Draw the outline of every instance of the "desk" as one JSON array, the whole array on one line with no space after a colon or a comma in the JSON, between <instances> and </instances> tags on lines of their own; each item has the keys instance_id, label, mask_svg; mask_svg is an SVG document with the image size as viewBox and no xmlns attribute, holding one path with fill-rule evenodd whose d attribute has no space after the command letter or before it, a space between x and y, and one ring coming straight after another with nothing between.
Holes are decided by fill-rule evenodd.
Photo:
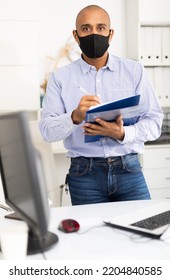
<instances>
[{"instance_id":1,"label":"desk","mask_svg":"<svg viewBox=\"0 0 170 280\"><path fill-rule=\"evenodd\" d=\"M56 233L59 238L59 242L50 250L44 253L48 260L114 260L112 259L119 260L123 259L134 260L170 260L170 241L165 243L164 241L150 239L145 237L140 237L137 235L124 231L119 230L106 226L101 226L102 219L107 217L119 215L127 212L128 211L134 211L144 206L148 206L150 204L156 205L162 201L154 200L149 201L136 201L126 202L106 203L90 205L51 208L51 213L49 230ZM74 218L80 223L81 228L80 232L67 234L60 231L57 228L60 221L66 218ZM40 253L36 255L27 256L27 259L32 260L37 260L44 259ZM90 228L94 225L97 227ZM86 230L92 228L91 229L86 232Z\"/></svg>"}]
</instances>

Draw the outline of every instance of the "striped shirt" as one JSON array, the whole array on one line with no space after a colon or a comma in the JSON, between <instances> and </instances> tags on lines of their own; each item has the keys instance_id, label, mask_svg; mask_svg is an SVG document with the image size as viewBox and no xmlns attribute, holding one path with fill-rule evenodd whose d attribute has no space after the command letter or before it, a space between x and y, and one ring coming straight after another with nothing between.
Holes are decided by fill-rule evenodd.
<instances>
[{"instance_id":1,"label":"striped shirt","mask_svg":"<svg viewBox=\"0 0 170 280\"><path fill-rule=\"evenodd\" d=\"M144 149L144 143L147 141L152 141L156 139L160 136L163 117L163 113L154 90L147 76L144 68L139 62L132 60L109 55L109 57L106 65L97 71L95 67L88 64L81 58L68 65L60 68L51 74L47 87L46 93L43 100L43 105L41 117L39 125L41 133L44 139L49 142L53 142L63 140L65 148L68 150L67 157L74 157L82 156L87 157L104 157L119 156L131 153L142 153ZM84 88L90 95L100 95L102 102L107 102L116 100L139 94L141 95L140 100L139 120L136 124L124 127L125 131L125 136L122 142L108 137L102 137L99 141L88 143L84 143L83 122L78 125L73 124L71 116L72 112L77 106L82 96L85 95L78 87Z\"/></svg>"}]
</instances>

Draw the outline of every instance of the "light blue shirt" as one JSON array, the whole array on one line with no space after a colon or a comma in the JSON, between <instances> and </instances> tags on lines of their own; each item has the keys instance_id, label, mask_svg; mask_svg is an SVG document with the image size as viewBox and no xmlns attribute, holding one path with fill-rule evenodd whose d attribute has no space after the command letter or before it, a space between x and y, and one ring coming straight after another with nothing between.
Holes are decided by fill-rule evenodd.
<instances>
[{"instance_id":1,"label":"light blue shirt","mask_svg":"<svg viewBox=\"0 0 170 280\"><path fill-rule=\"evenodd\" d=\"M88 64L81 58L68 65L61 68L51 74L47 87L46 93L44 98L41 119L39 124L41 133L44 139L49 142L64 140L64 146L68 150L67 157L73 157L83 156L88 157L105 157L118 156L133 153L142 153L144 148L145 141L152 141L156 139L160 136L163 117L163 113L153 88L147 76L144 68L139 62L128 59L120 58L110 55L106 65L97 71L95 67ZM125 136L123 141L118 141L107 137L103 137L98 141L88 143L84 143L83 122L78 125L73 124L71 117L73 110L77 107L80 100L84 93L78 87L80 86L85 89L89 95L100 95L102 102L108 102L128 97L134 95L140 94L140 105L139 120L136 124L124 127L125 131Z\"/></svg>"}]
</instances>

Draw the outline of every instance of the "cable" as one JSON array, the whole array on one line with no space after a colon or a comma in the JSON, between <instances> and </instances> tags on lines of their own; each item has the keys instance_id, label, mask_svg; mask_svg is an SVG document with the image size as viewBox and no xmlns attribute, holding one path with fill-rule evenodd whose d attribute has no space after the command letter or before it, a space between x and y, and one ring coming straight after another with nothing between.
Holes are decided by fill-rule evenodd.
<instances>
[{"instance_id":1,"label":"cable","mask_svg":"<svg viewBox=\"0 0 170 280\"><path fill-rule=\"evenodd\" d=\"M40 239L40 238L37 237L39 245L40 253L41 253L44 260L48 260L47 259L42 246L43 240L44 242L45 238L42 239L42 244Z\"/></svg>"},{"instance_id":2,"label":"cable","mask_svg":"<svg viewBox=\"0 0 170 280\"><path fill-rule=\"evenodd\" d=\"M81 232L77 232L77 234L81 234L79 235L84 234L85 234L91 230L95 229L96 228L101 228L106 226L105 223L104 225L100 225L96 226L98 225L94 226L93 226L82 232L80 231Z\"/></svg>"},{"instance_id":3,"label":"cable","mask_svg":"<svg viewBox=\"0 0 170 280\"><path fill-rule=\"evenodd\" d=\"M43 250L42 249L41 253L43 257L44 260L48 260L46 257L46 256Z\"/></svg>"}]
</instances>

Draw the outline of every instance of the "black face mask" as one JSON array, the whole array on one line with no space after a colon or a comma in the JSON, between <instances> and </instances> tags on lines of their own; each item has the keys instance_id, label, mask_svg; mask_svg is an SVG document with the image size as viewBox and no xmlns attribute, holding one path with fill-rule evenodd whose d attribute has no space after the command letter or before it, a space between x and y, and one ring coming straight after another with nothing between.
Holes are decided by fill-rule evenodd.
<instances>
[{"instance_id":1,"label":"black face mask","mask_svg":"<svg viewBox=\"0 0 170 280\"><path fill-rule=\"evenodd\" d=\"M109 36L111 35L106 36L95 34L91 34L83 37L80 37L78 36L80 43L80 48L85 55L90 58L97 58L102 57L107 50L109 46Z\"/></svg>"}]
</instances>

